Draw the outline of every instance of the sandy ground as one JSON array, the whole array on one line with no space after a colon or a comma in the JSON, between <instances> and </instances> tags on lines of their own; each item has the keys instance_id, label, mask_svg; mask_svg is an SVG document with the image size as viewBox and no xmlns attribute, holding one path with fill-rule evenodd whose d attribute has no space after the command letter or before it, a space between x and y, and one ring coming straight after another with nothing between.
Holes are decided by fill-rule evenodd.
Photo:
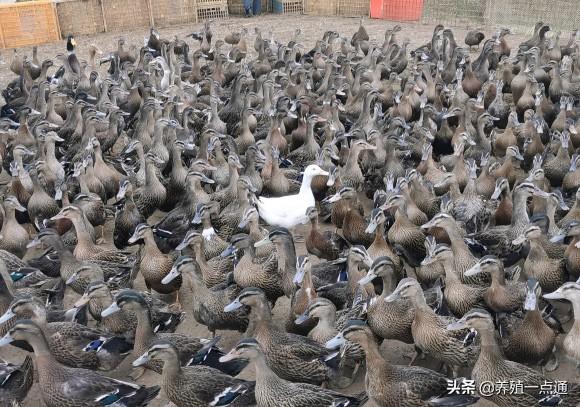
<instances>
[{"instance_id":1,"label":"sandy ground","mask_svg":"<svg viewBox=\"0 0 580 407\"><path fill-rule=\"evenodd\" d=\"M300 40L309 50L326 30L335 30L349 39L358 27L358 19L353 18L296 16L267 16L252 19L234 18L213 23L214 38L222 38L230 30L239 30L243 27L247 27L252 45L254 37L254 27L260 27L263 33L273 32L276 39L286 41L292 36L296 28L300 27L302 31ZM87 49L90 44L97 44L104 52L115 49L118 38L124 37L128 44L142 45L144 37L148 36L148 30L144 29L125 33L110 33L93 36L78 37L77 53L80 59L87 57ZM411 40L411 49L428 41L434 26L414 24L401 24L403 29L399 34L400 39L407 37ZM402 356L413 352L412 346L395 341L385 341L382 346L384 356L392 362L405 364L409 361ZM372 40L382 43L385 29L393 26L396 23L379 20L366 20L365 25ZM198 325L190 314L187 319L179 326L177 332L199 337L210 337L205 326ZM4 86L15 77L9 69L9 65L12 51L3 49L0 59L0 88ZM560 368L548 375L555 379L562 380L579 381L574 366L566 361L560 361ZM188 33L200 30L201 24L166 28L160 30L162 37L170 38L176 35L182 38ZM54 58L56 54L65 51L65 41L39 46L39 59ZM275 320L282 328L288 313L289 300L285 298L279 300L274 309ZM24 359L24 352L12 347L0 348L0 357L16 363ZM37 384L34 384L23 406L34 407L43 405ZM221 345L225 349L230 349L240 337L238 333L226 332L218 332L222 337ZM344 391L350 393L356 393L364 390L364 376L361 372L354 384ZM139 383L150 385L159 383L159 376L152 371L139 378ZM462 45L466 30L479 27L465 27L454 29L458 43ZM128 372L129 359L120 368L110 374L116 377L123 377ZM66 294L66 305L70 306L79 296L70 290ZM168 401L163 393L151 405L155 407L166 405ZM250 365L240 376L244 378L253 379L253 369ZM108 222L107 241L112 242L112 223ZM512 36L509 41L515 47L523 38ZM144 289L142 278L136 280L136 289ZM426 366L435 366L430 360L424 360L417 363ZM299 243L297 247L298 254L304 254L305 250L303 244ZM30 54L31 49L18 49L21 54ZM192 50L196 49L198 45L188 38ZM493 404L479 401L478 406L492 406ZM150 219L150 223L162 215L158 213ZM489 37L494 28L485 31ZM26 254L31 257L34 252ZM298 229L299 234L304 232Z\"/></svg>"}]
</instances>

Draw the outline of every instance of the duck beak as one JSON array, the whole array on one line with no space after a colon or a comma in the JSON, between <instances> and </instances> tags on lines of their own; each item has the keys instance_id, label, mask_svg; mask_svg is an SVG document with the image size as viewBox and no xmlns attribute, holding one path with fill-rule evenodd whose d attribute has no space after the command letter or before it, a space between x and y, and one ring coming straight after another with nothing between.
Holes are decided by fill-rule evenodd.
<instances>
[{"instance_id":1,"label":"duck beak","mask_svg":"<svg viewBox=\"0 0 580 407\"><path fill-rule=\"evenodd\" d=\"M191 224L197 225L201 224L202 220L201 212L197 211L196 211L195 215L191 222Z\"/></svg>"},{"instance_id":2,"label":"duck beak","mask_svg":"<svg viewBox=\"0 0 580 407\"><path fill-rule=\"evenodd\" d=\"M396 290L393 292L384 299L385 302L393 302L400 298L399 292Z\"/></svg>"},{"instance_id":3,"label":"duck beak","mask_svg":"<svg viewBox=\"0 0 580 407\"><path fill-rule=\"evenodd\" d=\"M133 244L139 240L139 236L135 233L128 239L128 243L131 244Z\"/></svg>"},{"instance_id":4,"label":"duck beak","mask_svg":"<svg viewBox=\"0 0 580 407\"><path fill-rule=\"evenodd\" d=\"M19 203L15 206L15 210L19 211L20 212L26 212L27 209L22 205L18 202ZM62 191L61 192L62 194Z\"/></svg>"},{"instance_id":5,"label":"duck beak","mask_svg":"<svg viewBox=\"0 0 580 407\"><path fill-rule=\"evenodd\" d=\"M101 316L104 317L110 316L111 315L115 313L120 311L121 309L115 301L110 305L110 306L101 312Z\"/></svg>"},{"instance_id":6,"label":"duck beak","mask_svg":"<svg viewBox=\"0 0 580 407\"><path fill-rule=\"evenodd\" d=\"M29 242L26 246L26 248L33 248L38 246L42 244L41 240L37 237Z\"/></svg>"},{"instance_id":7,"label":"duck beak","mask_svg":"<svg viewBox=\"0 0 580 407\"><path fill-rule=\"evenodd\" d=\"M555 243L559 243L565 240L566 235L564 234L560 234L558 235L554 235L554 236L550 238L550 242Z\"/></svg>"},{"instance_id":8,"label":"duck beak","mask_svg":"<svg viewBox=\"0 0 580 407\"><path fill-rule=\"evenodd\" d=\"M520 153L519 153L513 157L515 158L515 159L519 161L523 161L524 159L523 155Z\"/></svg>"},{"instance_id":9,"label":"duck beak","mask_svg":"<svg viewBox=\"0 0 580 407\"><path fill-rule=\"evenodd\" d=\"M254 242L254 247L256 248L264 246L271 242L268 236L265 237L259 241L258 240L255 244Z\"/></svg>"},{"instance_id":10,"label":"duck beak","mask_svg":"<svg viewBox=\"0 0 580 407\"><path fill-rule=\"evenodd\" d=\"M65 283L67 285L69 285L76 281L78 278L78 273L75 272L75 273L70 276Z\"/></svg>"},{"instance_id":11,"label":"duck beak","mask_svg":"<svg viewBox=\"0 0 580 407\"><path fill-rule=\"evenodd\" d=\"M83 294L83 296L77 300L74 304L75 309L76 308L79 308L87 304L90 300L89 296L87 294Z\"/></svg>"},{"instance_id":12,"label":"duck beak","mask_svg":"<svg viewBox=\"0 0 580 407\"><path fill-rule=\"evenodd\" d=\"M119 200L123 199L125 197L127 189L127 185L126 184L122 184L120 187L118 192L116 196L116 199Z\"/></svg>"},{"instance_id":13,"label":"duck beak","mask_svg":"<svg viewBox=\"0 0 580 407\"><path fill-rule=\"evenodd\" d=\"M2 324L10 320L16 316L16 314L10 309L8 309L0 318L0 324Z\"/></svg>"},{"instance_id":14,"label":"duck beak","mask_svg":"<svg viewBox=\"0 0 580 407\"><path fill-rule=\"evenodd\" d=\"M343 345L345 341L344 337L343 337L342 333L339 333L333 338L329 340L325 343L325 347L328 349L337 349Z\"/></svg>"},{"instance_id":15,"label":"duck beak","mask_svg":"<svg viewBox=\"0 0 580 407\"><path fill-rule=\"evenodd\" d=\"M243 218L238 225L239 230L240 229L243 229L248 225L249 221L249 219Z\"/></svg>"},{"instance_id":16,"label":"duck beak","mask_svg":"<svg viewBox=\"0 0 580 407\"><path fill-rule=\"evenodd\" d=\"M558 300L565 299L560 290L559 289L551 293L545 294L543 294L543 298L553 300Z\"/></svg>"},{"instance_id":17,"label":"duck beak","mask_svg":"<svg viewBox=\"0 0 580 407\"><path fill-rule=\"evenodd\" d=\"M421 267L433 264L435 261L435 259L431 256L427 256L421 261L420 265L423 266Z\"/></svg>"},{"instance_id":18,"label":"duck beak","mask_svg":"<svg viewBox=\"0 0 580 407\"><path fill-rule=\"evenodd\" d=\"M231 256L235 251L236 250L234 245L230 245L224 250L220 253L220 257L224 257L223 258Z\"/></svg>"},{"instance_id":19,"label":"duck beak","mask_svg":"<svg viewBox=\"0 0 580 407\"><path fill-rule=\"evenodd\" d=\"M224 307L224 312L232 312L242 307L243 305L237 298L229 304Z\"/></svg>"},{"instance_id":20,"label":"duck beak","mask_svg":"<svg viewBox=\"0 0 580 407\"><path fill-rule=\"evenodd\" d=\"M525 299L523 308L527 311L534 311L536 308L537 302L537 298L536 293L528 290L527 294Z\"/></svg>"},{"instance_id":21,"label":"duck beak","mask_svg":"<svg viewBox=\"0 0 580 407\"><path fill-rule=\"evenodd\" d=\"M49 219L52 221L54 221L67 218L62 214L60 213L56 215L55 215Z\"/></svg>"},{"instance_id":22,"label":"duck beak","mask_svg":"<svg viewBox=\"0 0 580 407\"><path fill-rule=\"evenodd\" d=\"M173 266L169 273L161 280L162 285L163 284L168 284L180 275L179 271L178 270L175 266Z\"/></svg>"},{"instance_id":23,"label":"duck beak","mask_svg":"<svg viewBox=\"0 0 580 407\"><path fill-rule=\"evenodd\" d=\"M340 194L338 193L335 194L327 198L325 198L323 202L329 203L333 203L338 202L341 198Z\"/></svg>"},{"instance_id":24,"label":"duck beak","mask_svg":"<svg viewBox=\"0 0 580 407\"><path fill-rule=\"evenodd\" d=\"M147 363L151 360L151 358L148 353L149 352L145 352L144 354L139 357L139 358L132 362L132 366L135 367L141 366Z\"/></svg>"},{"instance_id":25,"label":"duck beak","mask_svg":"<svg viewBox=\"0 0 580 407\"><path fill-rule=\"evenodd\" d=\"M499 188L495 188L493 193L491 197L491 200L497 200L501 194L501 189Z\"/></svg>"},{"instance_id":26,"label":"duck beak","mask_svg":"<svg viewBox=\"0 0 580 407\"><path fill-rule=\"evenodd\" d=\"M375 220L371 220L371 221L365 230L365 233L369 234L374 233L377 227L378 226L376 221Z\"/></svg>"},{"instance_id":27,"label":"duck beak","mask_svg":"<svg viewBox=\"0 0 580 407\"><path fill-rule=\"evenodd\" d=\"M224 355L219 358L219 362L222 363L228 362L237 358L235 356L232 349L232 351L231 351L225 355Z\"/></svg>"},{"instance_id":28,"label":"duck beak","mask_svg":"<svg viewBox=\"0 0 580 407\"><path fill-rule=\"evenodd\" d=\"M308 310L295 319L295 324L300 325L304 323L309 320Z\"/></svg>"},{"instance_id":29,"label":"duck beak","mask_svg":"<svg viewBox=\"0 0 580 407\"><path fill-rule=\"evenodd\" d=\"M184 250L188 246L190 242L186 236L183 241L177 246L175 250L178 251Z\"/></svg>"},{"instance_id":30,"label":"duck beak","mask_svg":"<svg viewBox=\"0 0 580 407\"><path fill-rule=\"evenodd\" d=\"M525 236L520 236L512 241L512 244L518 246L524 243L526 240Z\"/></svg>"},{"instance_id":31,"label":"duck beak","mask_svg":"<svg viewBox=\"0 0 580 407\"><path fill-rule=\"evenodd\" d=\"M474 265L466 271L464 272L464 276L466 277L470 277L476 275L481 272L481 267L479 263L477 263Z\"/></svg>"},{"instance_id":32,"label":"duck beak","mask_svg":"<svg viewBox=\"0 0 580 407\"><path fill-rule=\"evenodd\" d=\"M534 191L533 195L538 197L543 198L545 199L549 197L549 194L539 188L536 188Z\"/></svg>"},{"instance_id":33,"label":"duck beak","mask_svg":"<svg viewBox=\"0 0 580 407\"><path fill-rule=\"evenodd\" d=\"M327 187L332 187L335 183L335 178L330 176L329 175L328 180L326 184Z\"/></svg>"},{"instance_id":34,"label":"duck beak","mask_svg":"<svg viewBox=\"0 0 580 407\"><path fill-rule=\"evenodd\" d=\"M421 230L426 231L428 231L434 226L432 222L430 221L420 226Z\"/></svg>"},{"instance_id":35,"label":"duck beak","mask_svg":"<svg viewBox=\"0 0 580 407\"><path fill-rule=\"evenodd\" d=\"M460 330L468 328L466 324L463 321L459 320L457 321L452 323L448 325L447 325L446 329L452 331Z\"/></svg>"},{"instance_id":36,"label":"duck beak","mask_svg":"<svg viewBox=\"0 0 580 407\"><path fill-rule=\"evenodd\" d=\"M9 332L1 339L0 340L0 347L5 346L13 342L14 340L11 336Z\"/></svg>"},{"instance_id":37,"label":"duck beak","mask_svg":"<svg viewBox=\"0 0 580 407\"><path fill-rule=\"evenodd\" d=\"M298 267L293 279L293 283L296 285L297 285L301 284L304 278L305 272L304 267Z\"/></svg>"},{"instance_id":38,"label":"duck beak","mask_svg":"<svg viewBox=\"0 0 580 407\"><path fill-rule=\"evenodd\" d=\"M56 201L60 201L62 199L63 195L62 189L58 188L55 190L55 194L54 198Z\"/></svg>"},{"instance_id":39,"label":"duck beak","mask_svg":"<svg viewBox=\"0 0 580 407\"><path fill-rule=\"evenodd\" d=\"M358 282L359 285L365 285L372 282L372 280L376 278L377 277L373 269L371 269L365 276L361 278Z\"/></svg>"}]
</instances>

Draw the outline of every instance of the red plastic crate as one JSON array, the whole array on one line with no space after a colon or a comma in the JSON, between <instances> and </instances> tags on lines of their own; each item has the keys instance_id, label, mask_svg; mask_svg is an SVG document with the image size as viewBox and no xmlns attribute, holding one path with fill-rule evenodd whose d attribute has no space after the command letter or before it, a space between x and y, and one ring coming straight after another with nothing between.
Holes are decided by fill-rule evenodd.
<instances>
[{"instance_id":1,"label":"red plastic crate","mask_svg":"<svg viewBox=\"0 0 580 407\"><path fill-rule=\"evenodd\" d=\"M370 5L370 12L372 18L400 21L417 21L421 18L423 10L423 0L371 0Z\"/></svg>"}]
</instances>

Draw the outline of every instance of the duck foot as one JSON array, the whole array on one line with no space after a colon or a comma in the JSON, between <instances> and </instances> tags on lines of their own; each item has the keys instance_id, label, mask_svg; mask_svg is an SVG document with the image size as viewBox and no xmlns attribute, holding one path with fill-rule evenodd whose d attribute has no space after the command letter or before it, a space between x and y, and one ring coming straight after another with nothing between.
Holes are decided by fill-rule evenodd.
<instances>
[{"instance_id":1,"label":"duck foot","mask_svg":"<svg viewBox=\"0 0 580 407\"><path fill-rule=\"evenodd\" d=\"M409 366L413 366L414 363L419 356L421 360L424 360L425 359L425 355L420 348L419 348L415 346L415 350L411 356L411 354L407 354L403 356L411 358L411 360L408 365Z\"/></svg>"},{"instance_id":2,"label":"duck foot","mask_svg":"<svg viewBox=\"0 0 580 407\"><path fill-rule=\"evenodd\" d=\"M552 353L550 357L542 367L542 371L552 372L556 370L558 368L559 364L558 358L556 354Z\"/></svg>"}]
</instances>

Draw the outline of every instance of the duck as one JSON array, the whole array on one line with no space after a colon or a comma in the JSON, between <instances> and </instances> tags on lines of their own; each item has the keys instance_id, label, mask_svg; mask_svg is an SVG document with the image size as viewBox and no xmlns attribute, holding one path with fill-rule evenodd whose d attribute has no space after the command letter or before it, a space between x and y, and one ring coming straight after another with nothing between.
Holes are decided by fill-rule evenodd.
<instances>
[{"instance_id":1,"label":"duck","mask_svg":"<svg viewBox=\"0 0 580 407\"><path fill-rule=\"evenodd\" d=\"M493 193L490 198L492 200L499 200L498 206L492 216L490 222L493 225L507 225L511 224L511 220L513 209L513 202L509 185L509 181L504 177L497 177L495 184L495 188Z\"/></svg>"},{"instance_id":2,"label":"duck","mask_svg":"<svg viewBox=\"0 0 580 407\"><path fill-rule=\"evenodd\" d=\"M133 198L133 187L129 179L125 179L120 182L119 190L116 196L118 203L116 204L115 219L115 223L113 233L113 242L116 248L120 250L124 249L129 245L128 241L135 231L136 227L140 224L145 223L145 219L139 211Z\"/></svg>"},{"instance_id":3,"label":"duck","mask_svg":"<svg viewBox=\"0 0 580 407\"><path fill-rule=\"evenodd\" d=\"M351 396L340 393L311 384L293 382L280 377L270 365L264 347L255 339L249 338L239 341L229 353L219 359L225 361L240 359L250 360L256 367L255 397L259 406L270 407L278 406L287 407L326 406L338 405L359 406L366 401L365 395Z\"/></svg>"},{"instance_id":4,"label":"duck","mask_svg":"<svg viewBox=\"0 0 580 407\"><path fill-rule=\"evenodd\" d=\"M261 196L256 201L257 208L261 218L270 225L288 228L292 228L309 220L306 214L307 208L315 206L315 200L311 188L312 178L318 175L329 176L329 172L322 170L318 165L310 165L305 168L302 183L298 194L272 198L268 198Z\"/></svg>"},{"instance_id":5,"label":"duck","mask_svg":"<svg viewBox=\"0 0 580 407\"><path fill-rule=\"evenodd\" d=\"M29 297L24 297L13 302L10 307L0 318L0 324L14 318L21 318L27 315L32 315L32 320L42 332L52 355L58 362L73 367L80 367L95 370L112 370L120 363L131 349L131 344L119 337L109 337L105 332L74 322L47 322L47 310L43 305L33 298Z\"/></svg>"},{"instance_id":6,"label":"duck","mask_svg":"<svg viewBox=\"0 0 580 407\"><path fill-rule=\"evenodd\" d=\"M137 320L134 313L130 311L121 310L106 317L101 317L101 312L112 304L114 297L119 291L112 291L103 281L95 281L88 284L82 296L74 304L75 309L80 309L86 305L90 314L97 323L97 326L111 335L120 336L133 343L137 324ZM185 313L177 311L170 310L164 302L153 298L145 292L139 292L148 303L151 314L151 322L154 332L174 332L179 325L184 320Z\"/></svg>"},{"instance_id":7,"label":"duck","mask_svg":"<svg viewBox=\"0 0 580 407\"><path fill-rule=\"evenodd\" d=\"M83 407L87 406L96 407L115 404L121 406L145 406L159 394L160 386L147 387L130 382L110 378L88 369L66 366L58 362L52 354L42 330L33 322L29 320L20 320L0 341L0 346L5 346L16 341L25 341L32 347L36 356L36 368L38 372L39 384L43 401L49 407ZM76 389L71 392L66 389Z\"/></svg>"},{"instance_id":8,"label":"duck","mask_svg":"<svg viewBox=\"0 0 580 407\"><path fill-rule=\"evenodd\" d=\"M137 324L133 349L129 357L134 361L146 351L157 340L165 340L171 343L178 350L182 364L197 363L196 355L208 345L206 352L214 352L223 354L220 349L215 346L215 342L178 333L155 333L151 324L151 314L145 298L139 292L132 290L125 290L118 293L111 305L101 312L101 317L106 317L122 310L132 311L136 315ZM244 363L236 363L222 364L213 360L206 361L225 373L237 375L245 365ZM161 375L163 364L160 360L152 360L136 368L133 373L137 378L141 376L145 370L150 369Z\"/></svg>"},{"instance_id":9,"label":"duck","mask_svg":"<svg viewBox=\"0 0 580 407\"><path fill-rule=\"evenodd\" d=\"M239 295L241 288L234 283L227 282L208 288L204 282L201 269L194 259L188 256L180 256L175 261L171 270L161 281L162 284L168 284L178 276L182 276L188 284L182 283L181 290L185 291L181 298L192 297L193 313L195 320L199 323L206 326L215 339L216 330L236 330L240 332L245 332L248 326L248 319L247 310L241 309L235 313L224 313L223 308Z\"/></svg>"},{"instance_id":10,"label":"duck","mask_svg":"<svg viewBox=\"0 0 580 407\"><path fill-rule=\"evenodd\" d=\"M331 213L331 221L336 227L341 229L343 228L344 220L349 212L354 211L358 212L359 216L362 216L364 209L359 201L357 192L351 187L341 187L335 194L322 200L324 204L332 204Z\"/></svg>"},{"instance_id":11,"label":"duck","mask_svg":"<svg viewBox=\"0 0 580 407\"><path fill-rule=\"evenodd\" d=\"M370 330L362 320L351 320L339 334L327 342L327 347L334 347L348 340L361 346L364 350L367 369L365 377L365 388L370 400L379 406L390 406L407 405L428 406L441 404L458 405L471 405L477 403L478 396L452 395L448 395L448 379L442 374L427 368L416 366L405 366L395 365L386 360L381 353L378 345Z\"/></svg>"},{"instance_id":12,"label":"duck","mask_svg":"<svg viewBox=\"0 0 580 407\"><path fill-rule=\"evenodd\" d=\"M318 297L310 302L303 314L297 317L295 323L302 324L310 318L317 318L317 325L309 331L307 336L313 339L324 346L327 341L335 337L343 326L346 318L352 313L347 310L337 316L336 306L328 299L322 297ZM363 358L364 354L360 346L350 343L345 343L345 347L342 351L345 359L342 363L344 364L352 361L355 365L354 369L355 373Z\"/></svg>"},{"instance_id":13,"label":"duck","mask_svg":"<svg viewBox=\"0 0 580 407\"><path fill-rule=\"evenodd\" d=\"M370 221L365 232L368 233L375 233L375 238L373 242L366 251L373 260L385 256L389 257L395 263L396 267L397 275L400 275L402 267L402 262L398 255L394 251L390 243L385 239L384 232L384 226L387 221L384 211L379 208L374 208L370 215Z\"/></svg>"},{"instance_id":14,"label":"duck","mask_svg":"<svg viewBox=\"0 0 580 407\"><path fill-rule=\"evenodd\" d=\"M526 295L523 306L526 315L521 319L517 318L500 320L500 334L502 337L502 346L504 354L507 359L520 363L531 364L543 364L546 371L552 371L556 369L558 365L558 360L554 351L557 332L543 320L542 313L537 306L541 296L541 288L538 281L530 277L526 283Z\"/></svg>"},{"instance_id":15,"label":"duck","mask_svg":"<svg viewBox=\"0 0 580 407\"><path fill-rule=\"evenodd\" d=\"M444 297L446 304L449 309L456 317L460 317L473 308L482 305L484 294L487 288L470 286L466 284L462 283L460 276L453 268L454 260L453 250L447 244L437 244L432 251L421 263L422 267L438 262L442 265L445 273L444 284Z\"/></svg>"},{"instance_id":16,"label":"duck","mask_svg":"<svg viewBox=\"0 0 580 407\"><path fill-rule=\"evenodd\" d=\"M543 294L543 298L549 300L565 300L571 303L574 314L574 321L572 327L563 339L562 346L564 353L570 360L578 364L580 360L580 355L577 344L580 339L580 325L577 316L579 312L578 306L580 302L579 300L580 294L580 283L576 282L566 282L552 292Z\"/></svg>"},{"instance_id":17,"label":"duck","mask_svg":"<svg viewBox=\"0 0 580 407\"><path fill-rule=\"evenodd\" d=\"M324 359L330 352L313 340L303 336L289 333L279 330L273 325L270 307L263 291L253 287L248 287L241 291L238 297L223 309L227 312L231 312L248 305L251 309L250 319L254 327L252 336L263 350L266 363L272 371L282 379L297 382L319 385L330 380L334 371Z\"/></svg>"},{"instance_id":18,"label":"duck","mask_svg":"<svg viewBox=\"0 0 580 407\"><path fill-rule=\"evenodd\" d=\"M20 403L25 399L34 381L34 372L32 358L27 355L23 362L19 366L3 360L0 363L0 377L2 380L2 384L0 387L0 395L5 402L10 403Z\"/></svg>"},{"instance_id":19,"label":"duck","mask_svg":"<svg viewBox=\"0 0 580 407\"><path fill-rule=\"evenodd\" d=\"M326 199L326 203L335 203L344 200L348 202L348 204L342 208L344 212L341 226L344 237L350 244L361 244L366 247L370 246L374 240L374 236L371 234L366 232L367 227L367 223L362 214L358 209L355 203L357 200L358 194L353 187L343 187L335 194Z\"/></svg>"},{"instance_id":20,"label":"duck","mask_svg":"<svg viewBox=\"0 0 580 407\"><path fill-rule=\"evenodd\" d=\"M545 376L533 369L517 362L506 360L497 341L492 317L487 311L476 309L466 314L459 320L448 325L447 329L453 332L469 327L477 331L481 340L481 350L474 365L471 375L477 386L484 381L509 380L509 378L517 377L526 385L522 393L514 396L508 393L491 394L481 395L484 399L488 400L500 407L517 406L525 406L541 404L555 397L557 402L566 402L567 397L572 398L576 395L544 395L539 390L541 384L547 380Z\"/></svg>"},{"instance_id":21,"label":"duck","mask_svg":"<svg viewBox=\"0 0 580 407\"><path fill-rule=\"evenodd\" d=\"M479 46L481 42L482 42L485 37L485 35L482 31L472 30L467 32L464 42L465 42L465 44L469 46L469 50L471 51L473 46L477 46L479 50Z\"/></svg>"},{"instance_id":22,"label":"duck","mask_svg":"<svg viewBox=\"0 0 580 407\"><path fill-rule=\"evenodd\" d=\"M191 366L181 366L179 353L175 346L169 341L158 340L132 363L135 368L146 364L153 360L163 361L162 380L162 388L170 401L178 407L204 407L210 405L227 405L240 407L254 405L256 400L254 394L255 382L234 378L212 367L199 365Z\"/></svg>"},{"instance_id":23,"label":"duck","mask_svg":"<svg viewBox=\"0 0 580 407\"><path fill-rule=\"evenodd\" d=\"M358 283L362 285L370 283L375 279L380 278L383 285L381 294L368 300L366 306L366 319L368 326L378 338L398 340L405 343L413 343L413 336L411 330L411 326L414 319L414 309L409 299L400 299L388 302L384 300L395 290L398 278L393 260L387 256L382 256L374 260L368 272Z\"/></svg>"},{"instance_id":24,"label":"duck","mask_svg":"<svg viewBox=\"0 0 580 407\"><path fill-rule=\"evenodd\" d=\"M140 249L137 271L141 273L145 281L145 285L150 292L152 289L163 294L168 294L177 292L182 283L182 278L179 276L172 281L171 284L163 284L162 280L171 270L174 260L175 255L165 255L160 251L155 242L151 226L144 222L136 227L135 231L128 241L131 244L142 241L142 246Z\"/></svg>"},{"instance_id":25,"label":"duck","mask_svg":"<svg viewBox=\"0 0 580 407\"><path fill-rule=\"evenodd\" d=\"M191 222L194 225L201 225L202 229L201 233L204 239L204 254L207 260L211 259L217 256L221 253L228 247L228 243L221 238L215 230L212 225L211 215L218 215L219 205L217 202L213 201L208 203L198 203L196 209L194 216Z\"/></svg>"},{"instance_id":26,"label":"duck","mask_svg":"<svg viewBox=\"0 0 580 407\"><path fill-rule=\"evenodd\" d=\"M461 366L470 366L477 360L478 346L474 343L467 346L463 343L467 332L450 331L446 328L449 323L449 318L437 315L432 309L427 306L423 292L417 280L408 277L401 280L394 291L384 300L388 302L401 298L406 298L410 299L415 309L414 319L411 327L415 346L420 348L422 352L428 354L447 365L454 372L453 376L457 378L457 369Z\"/></svg>"},{"instance_id":27,"label":"duck","mask_svg":"<svg viewBox=\"0 0 580 407\"><path fill-rule=\"evenodd\" d=\"M524 274L528 278L534 278L538 280L541 287L547 292L551 292L564 283L567 279L565 262L561 259L550 259L540 241L542 235L542 231L539 226L531 225L524 232L522 236L514 240L514 244L519 245L526 241L530 242L530 248L523 267Z\"/></svg>"},{"instance_id":28,"label":"duck","mask_svg":"<svg viewBox=\"0 0 580 407\"><path fill-rule=\"evenodd\" d=\"M276 271L278 264L275 251L270 253L267 257L261 258L257 258L255 249L271 241L267 237L251 245L247 234L235 234L230 241L230 245L221 255L221 257L227 257L233 254L237 254L238 260L234 267L233 274L235 282L242 288L255 287L262 289L266 294L267 298L274 303L280 297L284 295L284 291L282 286L281 277ZM243 254L235 253L243 250Z\"/></svg>"},{"instance_id":29,"label":"duck","mask_svg":"<svg viewBox=\"0 0 580 407\"><path fill-rule=\"evenodd\" d=\"M320 231L318 223L318 210L314 207L308 207L306 214L310 221L310 230L305 239L306 248L310 254L313 254L322 259L329 260L335 260L340 256L342 252L351 245L339 235L331 231Z\"/></svg>"},{"instance_id":30,"label":"duck","mask_svg":"<svg viewBox=\"0 0 580 407\"><path fill-rule=\"evenodd\" d=\"M421 228L410 221L407 215L406 208L406 202L405 197L401 194L393 194L387 200L385 204L380 207L382 210L395 211L395 220L387 234L388 240L395 248L401 252L401 256L405 258L406 262L413 267L418 267L426 255L425 246L425 236L421 230Z\"/></svg>"},{"instance_id":31,"label":"duck","mask_svg":"<svg viewBox=\"0 0 580 407\"><path fill-rule=\"evenodd\" d=\"M480 273L488 273L491 277L491 284L483 295L484 301L487 307L496 313L510 313L521 309L527 290L525 282L518 282L517 279L506 280L503 262L497 257L493 255L486 255L477 261L472 267L465 271L465 275L468 277L474 276Z\"/></svg>"},{"instance_id":32,"label":"duck","mask_svg":"<svg viewBox=\"0 0 580 407\"><path fill-rule=\"evenodd\" d=\"M0 249L10 252L21 258L26 254L26 247L30 238L28 231L22 226L18 222L15 216L15 211L26 212L26 208L13 196L8 196L4 199L3 208L2 228L0 231L2 238L0 241Z\"/></svg>"}]
</instances>

